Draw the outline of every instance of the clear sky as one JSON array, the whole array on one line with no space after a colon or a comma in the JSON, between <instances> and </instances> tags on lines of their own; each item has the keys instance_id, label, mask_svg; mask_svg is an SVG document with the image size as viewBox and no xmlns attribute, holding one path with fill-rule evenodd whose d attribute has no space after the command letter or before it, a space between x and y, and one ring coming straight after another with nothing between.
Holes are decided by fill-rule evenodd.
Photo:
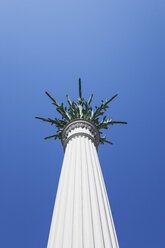
<instances>
[{"instance_id":1,"label":"clear sky","mask_svg":"<svg viewBox=\"0 0 165 248\"><path fill-rule=\"evenodd\" d=\"M34 116L52 117L56 116L55 108L43 91L48 90L59 102L66 101L64 96L68 93L73 100L78 96L78 77L82 77L82 85L83 95L88 98L90 93L94 93L93 105L99 104L102 99L108 99L116 93L120 94L112 103L108 113L114 120L129 121L127 126L121 125L111 127L107 132L107 137L114 143L113 147L107 144L99 147L99 156L106 185L119 242L121 248L165 248L165 110L165 0L159 0L94 0L53 0L0 0L0 114L1 118L0 125L1 129L0 140L0 248L42 248L46 247L60 172L63 159L63 150L60 141L49 140L45 142L43 138L54 133L54 127L35 119Z\"/></svg>"}]
</instances>

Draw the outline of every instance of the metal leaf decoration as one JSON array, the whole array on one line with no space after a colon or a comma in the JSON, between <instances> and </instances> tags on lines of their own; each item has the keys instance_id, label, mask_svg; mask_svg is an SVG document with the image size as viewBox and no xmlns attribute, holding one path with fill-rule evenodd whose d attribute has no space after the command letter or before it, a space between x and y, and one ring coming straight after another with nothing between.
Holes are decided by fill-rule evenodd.
<instances>
[{"instance_id":1,"label":"metal leaf decoration","mask_svg":"<svg viewBox=\"0 0 165 248\"><path fill-rule=\"evenodd\" d=\"M100 134L102 134L101 129L108 129L109 124L110 125L119 124L127 124L127 122L117 121L112 121L112 118L108 118L108 120L106 116L104 116L105 112L109 107L108 105L113 99L117 97L117 94L116 94L108 100L104 101L102 99L102 103L99 107L95 106L95 111L90 105L92 101L93 95L92 93L88 101L85 101L82 97L81 83L81 79L79 77L79 97L76 102L72 102L67 94L66 96L69 107L64 107L64 103L59 104L47 91L45 92L48 97L52 100L52 104L56 106L56 110L60 113L61 117L61 119L57 118L52 119L50 118L34 117L36 118L46 122L48 122L56 126L57 130L56 134L49 136L45 137L45 139L53 138L56 139L58 138L61 139L62 130L69 121L76 119L85 119L91 121L98 129ZM109 143L109 144L113 144L112 142L107 140L105 135L104 137L100 137L100 144ZM100 119L101 115L103 117L101 121Z\"/></svg>"}]
</instances>

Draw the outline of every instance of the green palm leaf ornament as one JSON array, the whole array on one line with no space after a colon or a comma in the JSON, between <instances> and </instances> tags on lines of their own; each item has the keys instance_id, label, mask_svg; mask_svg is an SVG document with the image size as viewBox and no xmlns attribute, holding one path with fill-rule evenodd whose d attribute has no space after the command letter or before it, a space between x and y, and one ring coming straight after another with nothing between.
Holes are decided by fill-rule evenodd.
<instances>
[{"instance_id":1,"label":"green palm leaf ornament","mask_svg":"<svg viewBox=\"0 0 165 248\"><path fill-rule=\"evenodd\" d=\"M35 118L39 119L43 121L48 122L52 125L55 125L57 129L57 132L53 135L44 138L47 139L52 138L57 139L57 138L61 139L62 132L67 123L71 121L71 120L80 119L84 119L92 122L97 128L100 134L102 134L101 130L104 129L108 129L109 124L110 125L119 124L127 124L127 122L119 121L113 121L112 118L108 118L104 115L106 111L109 107L108 105L113 99L117 97L117 94L116 94L108 100L104 101L102 100L101 106L97 107L96 105L95 110L91 107L92 97L93 99L93 94L90 96L88 101L85 101L83 97L82 96L81 84L81 80L79 77L79 97L76 102L70 100L69 96L67 94L66 96L68 104L68 108L66 105L65 108L63 103L59 104L47 91L45 92L48 97L52 100L52 104L55 105L56 109L60 114L61 115L61 119L57 118L52 119L50 118L45 118L36 116ZM100 144L104 144L105 142L110 144L114 144L112 142L107 140L105 135L102 137L100 137ZM102 117L102 120L99 119Z\"/></svg>"}]
</instances>

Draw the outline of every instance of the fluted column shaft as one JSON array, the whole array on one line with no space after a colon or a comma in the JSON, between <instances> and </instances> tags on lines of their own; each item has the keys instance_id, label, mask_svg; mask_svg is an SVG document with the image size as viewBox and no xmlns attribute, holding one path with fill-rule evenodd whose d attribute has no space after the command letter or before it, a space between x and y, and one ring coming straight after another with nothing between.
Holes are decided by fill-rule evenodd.
<instances>
[{"instance_id":1,"label":"fluted column shaft","mask_svg":"<svg viewBox=\"0 0 165 248\"><path fill-rule=\"evenodd\" d=\"M118 243L106 190L95 144L88 136L85 136L81 133L86 133L92 137L93 135L88 128L77 127L70 131L68 135L73 137L68 142L66 146L64 158L57 192L54 210L52 220L47 248L119 248ZM81 135L72 135L80 133Z\"/></svg>"}]
</instances>

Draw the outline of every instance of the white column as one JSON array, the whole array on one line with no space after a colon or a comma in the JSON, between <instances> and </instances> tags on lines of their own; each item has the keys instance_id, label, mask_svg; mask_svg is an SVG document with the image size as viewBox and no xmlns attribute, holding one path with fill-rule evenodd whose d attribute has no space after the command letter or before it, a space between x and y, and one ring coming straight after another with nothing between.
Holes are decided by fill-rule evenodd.
<instances>
[{"instance_id":1,"label":"white column","mask_svg":"<svg viewBox=\"0 0 165 248\"><path fill-rule=\"evenodd\" d=\"M67 135L67 138L72 137L68 142L66 146L64 158L57 192L54 210L52 220L49 237L47 248L117 248L119 247L116 234L105 185L97 153L96 146L93 141L94 135L90 128L86 127L74 127L70 129ZM88 135L86 137L83 133Z\"/></svg>"}]
</instances>

